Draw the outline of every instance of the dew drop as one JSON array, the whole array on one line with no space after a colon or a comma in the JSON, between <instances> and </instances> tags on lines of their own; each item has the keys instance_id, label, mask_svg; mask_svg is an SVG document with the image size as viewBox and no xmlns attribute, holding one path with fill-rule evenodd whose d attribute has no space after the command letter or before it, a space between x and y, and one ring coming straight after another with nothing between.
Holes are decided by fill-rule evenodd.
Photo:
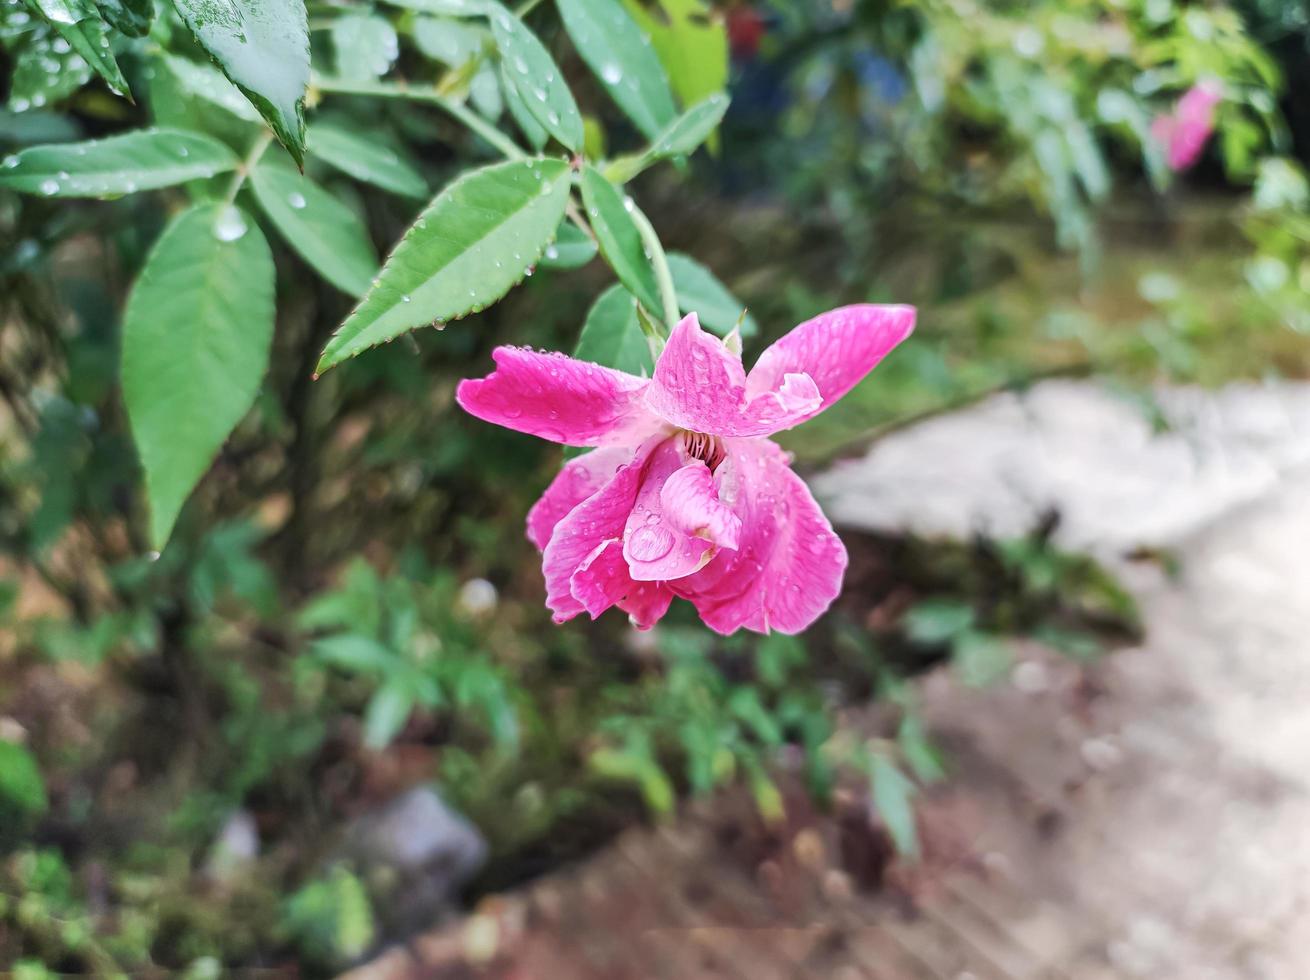
<instances>
[{"instance_id":1,"label":"dew drop","mask_svg":"<svg viewBox=\"0 0 1310 980\"><path fill-rule=\"evenodd\" d=\"M401 303L411 303L411 296L407 294L401 296Z\"/></svg>"},{"instance_id":2,"label":"dew drop","mask_svg":"<svg viewBox=\"0 0 1310 980\"><path fill-rule=\"evenodd\" d=\"M213 231L216 238L223 242L231 242L240 239L248 230L246 222L240 211L235 207L229 205L222 210L215 223Z\"/></svg>"},{"instance_id":3,"label":"dew drop","mask_svg":"<svg viewBox=\"0 0 1310 980\"><path fill-rule=\"evenodd\" d=\"M655 561L667 555L673 548L675 543L674 535L666 528L661 525L644 525L634 531L628 542L628 549L632 557L639 561Z\"/></svg>"},{"instance_id":4,"label":"dew drop","mask_svg":"<svg viewBox=\"0 0 1310 980\"><path fill-rule=\"evenodd\" d=\"M39 188L40 192L47 196L52 196L59 192L60 186L57 180L51 179L46 179L40 183Z\"/></svg>"},{"instance_id":5,"label":"dew drop","mask_svg":"<svg viewBox=\"0 0 1310 980\"><path fill-rule=\"evenodd\" d=\"M300 192L292 192L288 197L288 202L291 207L298 210L306 208L307 202L305 198Z\"/></svg>"},{"instance_id":6,"label":"dew drop","mask_svg":"<svg viewBox=\"0 0 1310 980\"><path fill-rule=\"evenodd\" d=\"M601 74L603 81L610 85L616 85L622 80L623 74L622 70L616 63L606 63L602 68Z\"/></svg>"}]
</instances>

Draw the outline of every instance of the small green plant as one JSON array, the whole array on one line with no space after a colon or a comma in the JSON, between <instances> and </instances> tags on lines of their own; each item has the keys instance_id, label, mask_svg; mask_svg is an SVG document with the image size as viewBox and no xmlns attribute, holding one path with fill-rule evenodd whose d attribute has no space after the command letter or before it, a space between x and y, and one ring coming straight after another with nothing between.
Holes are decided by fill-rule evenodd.
<instances>
[{"instance_id":1,"label":"small green plant","mask_svg":"<svg viewBox=\"0 0 1310 980\"><path fill-rule=\"evenodd\" d=\"M313 600L299 615L300 628L324 633L312 642L301 660L305 666L335 672L360 682L370 691L364 714L364 741L375 750L390 744L416 709L434 712L447 708L484 724L497 745L507 748L517 743L518 729L508 683L489 657L474 617L457 609L458 586L453 576L437 573L426 583L398 575L383 579L360 559L347 568L340 587Z\"/></svg>"}]
</instances>

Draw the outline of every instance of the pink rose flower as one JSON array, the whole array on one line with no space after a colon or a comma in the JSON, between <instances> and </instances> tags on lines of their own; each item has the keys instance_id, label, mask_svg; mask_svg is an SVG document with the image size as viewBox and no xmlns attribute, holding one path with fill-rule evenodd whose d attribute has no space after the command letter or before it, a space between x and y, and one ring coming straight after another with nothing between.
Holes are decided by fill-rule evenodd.
<instances>
[{"instance_id":1,"label":"pink rose flower","mask_svg":"<svg viewBox=\"0 0 1310 980\"><path fill-rule=\"evenodd\" d=\"M747 375L736 346L701 330L695 313L684 318L673 331L649 380L556 353L501 346L492 353L497 369L485 379L460 382L457 403L480 419L567 445L598 448L567 463L527 516L527 536L542 552L548 606L561 623L585 611L593 618L617 604L639 629L648 629L664 615L675 595L690 600L708 626L725 635L741 629L798 633L814 622L837 596L848 559L843 545L804 484L789 468L790 457L767 436L808 420L843 396L913 330L916 310L907 306L856 305L840 308L803 323L765 351Z\"/></svg>"},{"instance_id":2,"label":"pink rose flower","mask_svg":"<svg viewBox=\"0 0 1310 980\"><path fill-rule=\"evenodd\" d=\"M1152 136L1166 150L1168 167L1176 172L1188 169L1196 163L1214 130L1214 109L1222 99L1222 87L1215 80L1205 80L1194 85L1180 100L1171 114L1159 116L1153 121Z\"/></svg>"}]
</instances>

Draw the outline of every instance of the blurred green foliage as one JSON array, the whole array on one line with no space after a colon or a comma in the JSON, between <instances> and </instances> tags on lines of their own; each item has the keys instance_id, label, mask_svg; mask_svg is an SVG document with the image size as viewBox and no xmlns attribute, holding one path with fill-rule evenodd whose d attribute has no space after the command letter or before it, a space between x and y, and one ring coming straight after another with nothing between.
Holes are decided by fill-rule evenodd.
<instances>
[{"instance_id":1,"label":"blurred green foliage","mask_svg":"<svg viewBox=\"0 0 1310 980\"><path fill-rule=\"evenodd\" d=\"M278 310L267 377L180 516L169 545L154 555L117 373L125 298L169 214L196 200L221 200L230 185L221 177L83 204L0 192L0 840L0 960L19 977L65 972L207 976L250 965L333 970L387 936L365 879L324 855L347 817L416 781L433 780L489 837L493 859L478 888L510 883L591 848L626 822L671 814L683 796L744 784L767 820L780 816L779 762L795 763L818 799L858 774L900 848L916 850L913 794L947 770L918 717L907 676L948 659L969 684L1007 676L1015 637L1033 637L1081 657L1134 627L1131 600L1090 561L1055 551L1044 536L960 545L851 540L851 548L888 556L898 581L854 588L825 626L805 638L712 637L685 619L640 636L618 621L552 627L521 518L559 462L550 450L462 417L451 402L454 382L483 372L496 342L572 350L588 313L607 301L634 331L638 317L583 236L564 236L501 305L367 353L311 384L319 351L351 308L323 254L274 236L278 216L252 217L272 240ZM837 302L896 298L921 305L920 332L844 404L791 439L801 460L818 461L922 415L1052 374L1097 374L1138 390L1159 379L1212 383L1309 369L1310 207L1304 91L1310 24L1299 4L1087 0L798 3L726 8L666 0L624 6L649 33L679 104L690 108L730 79L733 104L709 154L649 173L645 134L604 99L604 69L590 73L548 4L527 18L584 102L581 142L609 179L627 178L666 242L680 305L712 309L715 330L730 330L747 302L761 342ZM244 159L269 113L228 84L169 6L158 4L147 36L125 32L140 4L77 4L82 35L107 34L112 55L84 61L67 34L16 3L0 11L6 101L0 132L5 154L162 125L202 132ZM317 87L309 91L305 170L379 252L398 240L433 190L489 156L488 144L433 105ZM502 74L490 29L460 13L364 3L309 6L312 68L357 85L385 76L428 87L487 122L510 122L528 146L548 137ZM1148 131L1188 85L1213 75L1226 86L1213 148L1195 173L1170 176ZM216 833L235 808L255 814L263 847L247 874L217 886L203 870ZM855 738L836 723L838 706L873 699L891 708L886 738ZM137 103L114 97L102 79L120 72ZM295 107L282 106L279 136L296 143ZM626 341L607 348L642 365L649 352ZM890 626L873 622L891 591L899 595Z\"/></svg>"}]
</instances>

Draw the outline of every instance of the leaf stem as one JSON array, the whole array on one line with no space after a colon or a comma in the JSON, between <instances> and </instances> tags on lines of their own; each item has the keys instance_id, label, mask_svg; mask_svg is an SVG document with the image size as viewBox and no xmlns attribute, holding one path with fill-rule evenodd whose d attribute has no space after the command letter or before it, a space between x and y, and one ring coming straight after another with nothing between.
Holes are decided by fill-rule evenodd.
<instances>
[{"instance_id":1,"label":"leaf stem","mask_svg":"<svg viewBox=\"0 0 1310 980\"><path fill-rule=\"evenodd\" d=\"M566 204L566 215L573 223L577 228L587 235L592 242L596 241L595 233L583 216L582 212L571 195Z\"/></svg>"},{"instance_id":2,"label":"leaf stem","mask_svg":"<svg viewBox=\"0 0 1310 980\"><path fill-rule=\"evenodd\" d=\"M666 330L670 333L680 319L679 307L670 269L664 249L654 228L641 210L634 206L630 213L638 229L652 265L663 306L663 315L666 322Z\"/></svg>"},{"instance_id":3,"label":"leaf stem","mask_svg":"<svg viewBox=\"0 0 1310 980\"><path fill-rule=\"evenodd\" d=\"M265 129L253 142L244 160L238 165L222 202L225 207L232 205L249 175L271 143L274 137L273 131Z\"/></svg>"},{"instance_id":4,"label":"leaf stem","mask_svg":"<svg viewBox=\"0 0 1310 980\"><path fill-rule=\"evenodd\" d=\"M467 127L508 159L524 159L528 155L501 131L459 103L445 97L432 88L410 86L398 83L356 81L316 76L312 85L322 92L402 99L424 102L437 106Z\"/></svg>"}]
</instances>

